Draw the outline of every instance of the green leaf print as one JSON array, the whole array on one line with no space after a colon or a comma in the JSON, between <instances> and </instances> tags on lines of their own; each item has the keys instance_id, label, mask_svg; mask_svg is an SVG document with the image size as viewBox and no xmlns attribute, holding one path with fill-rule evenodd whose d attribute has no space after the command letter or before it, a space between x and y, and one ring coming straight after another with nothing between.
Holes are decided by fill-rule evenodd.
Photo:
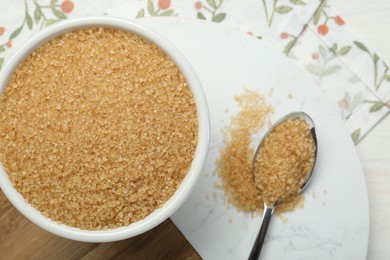
<instances>
[{"instance_id":1,"label":"green leaf print","mask_svg":"<svg viewBox=\"0 0 390 260\"><path fill-rule=\"evenodd\" d=\"M346 46L342 48L341 48L337 54L339 56L343 56L347 54L349 54L347 53L351 50L351 46Z\"/></svg>"},{"instance_id":2,"label":"green leaf print","mask_svg":"<svg viewBox=\"0 0 390 260\"><path fill-rule=\"evenodd\" d=\"M10 35L10 39L14 39L15 38L19 35L23 28L23 24L22 26L18 28Z\"/></svg>"},{"instance_id":3,"label":"green leaf print","mask_svg":"<svg viewBox=\"0 0 390 260\"><path fill-rule=\"evenodd\" d=\"M53 24L59 22L57 21L61 21L58 19L48 19L46 22L46 26L49 26Z\"/></svg>"},{"instance_id":4,"label":"green leaf print","mask_svg":"<svg viewBox=\"0 0 390 260\"><path fill-rule=\"evenodd\" d=\"M329 67L322 73L322 76L326 76L331 75L341 70L342 69L341 66L337 65L333 65Z\"/></svg>"},{"instance_id":5,"label":"green leaf print","mask_svg":"<svg viewBox=\"0 0 390 260\"><path fill-rule=\"evenodd\" d=\"M42 17L42 13L40 8L38 7L36 7L34 13L34 19L36 23L38 23Z\"/></svg>"},{"instance_id":6,"label":"green leaf print","mask_svg":"<svg viewBox=\"0 0 390 260\"><path fill-rule=\"evenodd\" d=\"M379 59L379 57L375 52L373 58L374 63L377 63Z\"/></svg>"},{"instance_id":7,"label":"green leaf print","mask_svg":"<svg viewBox=\"0 0 390 260\"><path fill-rule=\"evenodd\" d=\"M306 3L301 0L290 0L291 3L295 5L306 5Z\"/></svg>"},{"instance_id":8,"label":"green leaf print","mask_svg":"<svg viewBox=\"0 0 390 260\"><path fill-rule=\"evenodd\" d=\"M67 17L65 14L58 10L56 8L54 5L51 5L51 10L53 14L57 17L61 19L66 19Z\"/></svg>"},{"instance_id":9,"label":"green leaf print","mask_svg":"<svg viewBox=\"0 0 390 260\"><path fill-rule=\"evenodd\" d=\"M324 46L320 45L319 48L319 52L322 57L322 58L326 59L328 57L326 48Z\"/></svg>"},{"instance_id":10,"label":"green leaf print","mask_svg":"<svg viewBox=\"0 0 390 260\"><path fill-rule=\"evenodd\" d=\"M278 6L280 7L276 7L275 10L276 13L283 14L289 13L293 8L288 6Z\"/></svg>"},{"instance_id":11,"label":"green leaf print","mask_svg":"<svg viewBox=\"0 0 390 260\"><path fill-rule=\"evenodd\" d=\"M348 80L348 82L352 83L356 83L362 81L355 75L351 76Z\"/></svg>"},{"instance_id":12,"label":"green leaf print","mask_svg":"<svg viewBox=\"0 0 390 260\"><path fill-rule=\"evenodd\" d=\"M361 129L359 128L355 130L351 135L353 142L356 143L359 139L361 131Z\"/></svg>"},{"instance_id":13,"label":"green leaf print","mask_svg":"<svg viewBox=\"0 0 390 260\"><path fill-rule=\"evenodd\" d=\"M375 102L372 106L369 111L371 113L376 112L380 110L384 107L384 103L379 101L380 102Z\"/></svg>"},{"instance_id":14,"label":"green leaf print","mask_svg":"<svg viewBox=\"0 0 390 260\"><path fill-rule=\"evenodd\" d=\"M31 30L33 26L33 22L31 17L27 12L26 14L26 21L29 29Z\"/></svg>"},{"instance_id":15,"label":"green leaf print","mask_svg":"<svg viewBox=\"0 0 390 260\"><path fill-rule=\"evenodd\" d=\"M375 53L371 53L365 45L360 42L354 40L354 44L360 49L365 52L369 55L373 62L374 70L374 81L373 85L376 91L378 91L382 84L385 79L386 81L388 70L389 72L389 68L387 64L383 62L384 70L380 70L379 64L378 63L380 59L380 57Z\"/></svg>"},{"instance_id":16,"label":"green leaf print","mask_svg":"<svg viewBox=\"0 0 390 260\"><path fill-rule=\"evenodd\" d=\"M315 75L319 75L323 72L322 71L321 67L315 64L309 64L305 65L305 68L310 72Z\"/></svg>"},{"instance_id":17,"label":"green leaf print","mask_svg":"<svg viewBox=\"0 0 390 260\"><path fill-rule=\"evenodd\" d=\"M155 14L155 10L154 7L153 2L152 0L148 0L148 4L147 6L149 14L153 15Z\"/></svg>"},{"instance_id":18,"label":"green leaf print","mask_svg":"<svg viewBox=\"0 0 390 260\"><path fill-rule=\"evenodd\" d=\"M327 3L327 1L325 0L323 0L320 5L317 9L314 15L313 20L314 25L317 25L321 17L322 12L325 7Z\"/></svg>"},{"instance_id":19,"label":"green leaf print","mask_svg":"<svg viewBox=\"0 0 390 260\"><path fill-rule=\"evenodd\" d=\"M170 16L174 14L174 10L168 10L166 11L165 11L159 14L159 16Z\"/></svg>"},{"instance_id":20,"label":"green leaf print","mask_svg":"<svg viewBox=\"0 0 390 260\"><path fill-rule=\"evenodd\" d=\"M354 41L354 44L360 49L368 53L369 53L369 51L367 47L362 43L357 41Z\"/></svg>"},{"instance_id":21,"label":"green leaf print","mask_svg":"<svg viewBox=\"0 0 390 260\"><path fill-rule=\"evenodd\" d=\"M197 18L199 19L206 20L206 17L200 12L197 13Z\"/></svg>"},{"instance_id":22,"label":"green leaf print","mask_svg":"<svg viewBox=\"0 0 390 260\"><path fill-rule=\"evenodd\" d=\"M207 0L207 3L212 7L215 9L217 8L217 4L216 4L215 0Z\"/></svg>"},{"instance_id":23,"label":"green leaf print","mask_svg":"<svg viewBox=\"0 0 390 260\"><path fill-rule=\"evenodd\" d=\"M336 44L335 42L329 50L335 55L337 54L337 51L338 47L337 42Z\"/></svg>"},{"instance_id":24,"label":"green leaf print","mask_svg":"<svg viewBox=\"0 0 390 260\"><path fill-rule=\"evenodd\" d=\"M137 18L143 18L145 15L144 9L141 9L138 13L136 17Z\"/></svg>"},{"instance_id":25,"label":"green leaf print","mask_svg":"<svg viewBox=\"0 0 390 260\"><path fill-rule=\"evenodd\" d=\"M291 55L290 51L293 47L295 44L297 40L297 38L293 39L285 46L283 53L284 52L286 54Z\"/></svg>"},{"instance_id":26,"label":"green leaf print","mask_svg":"<svg viewBox=\"0 0 390 260\"><path fill-rule=\"evenodd\" d=\"M202 4L201 3L200 1L196 2L196 4L201 4L196 8L200 11L197 12L197 18L203 20L207 20L208 18L213 22L219 23L225 20L226 16L226 13L219 12L220 7L221 7L224 2L224 0L206 0L207 4L206 3Z\"/></svg>"},{"instance_id":27,"label":"green leaf print","mask_svg":"<svg viewBox=\"0 0 390 260\"><path fill-rule=\"evenodd\" d=\"M219 23L223 21L225 19L226 15L225 13L220 13L218 14L214 16L213 15L212 21L215 22Z\"/></svg>"}]
</instances>

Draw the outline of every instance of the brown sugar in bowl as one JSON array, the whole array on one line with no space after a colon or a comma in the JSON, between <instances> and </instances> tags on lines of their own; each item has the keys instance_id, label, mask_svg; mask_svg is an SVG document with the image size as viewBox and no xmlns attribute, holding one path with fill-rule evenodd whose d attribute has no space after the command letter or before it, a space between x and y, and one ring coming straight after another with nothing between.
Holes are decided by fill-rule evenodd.
<instances>
[{"instance_id":1,"label":"brown sugar in bowl","mask_svg":"<svg viewBox=\"0 0 390 260\"><path fill-rule=\"evenodd\" d=\"M2 107L2 120L8 120L2 130L1 152L0 185L4 193L15 207L31 221L50 232L74 240L89 242L108 242L132 237L149 230L164 221L182 205L191 192L204 166L209 144L209 114L203 90L195 73L183 55L171 44L155 33L137 24L123 20L103 17L68 20L54 25L41 32L23 46L4 67L0 77L0 87L3 92L2 103L6 99L11 106ZM39 59L46 57L51 66L47 70L41 63L23 67L23 61L36 54L35 50L49 41L56 53L39 52ZM119 69L124 65L107 65L118 53L127 52L141 53L130 62L129 75ZM45 136L28 135L32 124L20 128L23 132L13 131L12 115L18 115L20 121L34 118L37 131L41 131ZM106 64L108 86L100 91L93 87L99 85L99 77L93 77L93 70L99 70L99 62ZM65 57L61 64L61 48L74 43L75 49L86 43L88 48L75 57ZM119 46L108 48L95 38L110 38L117 39L130 37ZM26 93L17 82L26 82L32 86L27 94L40 101L31 109ZM39 90L39 82L51 81L57 82L47 93ZM15 138L15 134L25 137L25 143L17 143L18 151L8 139ZM26 103L25 110L13 112L12 102ZM126 77L137 76L130 84L139 87L126 91ZM103 52L108 59L94 60L94 51ZM155 88L145 85L145 80L159 86L163 93L155 93ZM118 145L126 151L134 149L127 157L118 152ZM69 94L58 84L61 80L70 86ZM126 114L127 102L131 103L133 114ZM40 74L35 76L32 68L41 68ZM61 100L68 98L67 102L55 102L62 92ZM59 64L58 71L47 71ZM61 78L65 73L72 81ZM132 169L140 169L134 174L129 174ZM164 152L175 158L163 157ZM33 157L31 150L39 150ZM91 59L83 58L89 52ZM132 131L125 131L130 124ZM172 115L179 119L169 120ZM190 120L195 113L196 120ZM61 209L66 204L67 211ZM155 96L147 100L148 95ZM89 102L78 102L83 99ZM50 59L51 55L57 59Z\"/></svg>"}]
</instances>

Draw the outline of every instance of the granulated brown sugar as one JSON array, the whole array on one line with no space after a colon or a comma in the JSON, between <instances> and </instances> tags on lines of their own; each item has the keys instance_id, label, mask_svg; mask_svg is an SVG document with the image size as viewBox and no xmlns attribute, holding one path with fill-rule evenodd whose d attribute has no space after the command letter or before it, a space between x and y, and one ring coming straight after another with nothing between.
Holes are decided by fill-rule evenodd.
<instances>
[{"instance_id":1,"label":"granulated brown sugar","mask_svg":"<svg viewBox=\"0 0 390 260\"><path fill-rule=\"evenodd\" d=\"M254 153L254 148L252 144L252 135L256 133L267 121L272 109L266 102L265 98L255 91L245 90L244 93L235 98L238 103L241 110L236 116L232 117L230 124L225 130L224 135L224 142L225 146L220 152L220 157L217 163L218 171L222 181L222 186L229 203L233 204L239 211L254 211L263 207L261 198L257 191L253 178L252 171L252 164Z\"/></svg>"},{"instance_id":2,"label":"granulated brown sugar","mask_svg":"<svg viewBox=\"0 0 390 260\"><path fill-rule=\"evenodd\" d=\"M0 158L14 186L26 200L47 217L70 226L92 230L125 226L144 218L167 201L177 189L191 166L198 138L198 123L195 103L191 92L183 76L172 60L156 46L133 34L116 29L90 28L67 33L51 40L34 51L14 72L0 101Z\"/></svg>"},{"instance_id":3,"label":"granulated brown sugar","mask_svg":"<svg viewBox=\"0 0 390 260\"><path fill-rule=\"evenodd\" d=\"M237 210L247 212L254 212L263 209L263 199L261 195L260 187L256 187L252 170L254 155L254 148L252 142L252 136L256 133L269 122L269 116L273 110L262 95L257 92L247 90L236 98L240 108L240 112L232 118L230 123L224 130L224 146L221 150L219 159L217 163L217 170L222 182L221 186L229 203L233 205ZM290 199L279 205L275 213L280 213L292 210L299 206L303 207L303 196L299 195Z\"/></svg>"},{"instance_id":4,"label":"granulated brown sugar","mask_svg":"<svg viewBox=\"0 0 390 260\"><path fill-rule=\"evenodd\" d=\"M302 119L297 118L295 119L288 119L278 124L264 140L255 158L254 169L255 182L261 194L263 200L270 206L282 201L299 192L301 186L306 182L307 178L311 171L314 163L315 147L313 138L311 134L309 125Z\"/></svg>"}]
</instances>

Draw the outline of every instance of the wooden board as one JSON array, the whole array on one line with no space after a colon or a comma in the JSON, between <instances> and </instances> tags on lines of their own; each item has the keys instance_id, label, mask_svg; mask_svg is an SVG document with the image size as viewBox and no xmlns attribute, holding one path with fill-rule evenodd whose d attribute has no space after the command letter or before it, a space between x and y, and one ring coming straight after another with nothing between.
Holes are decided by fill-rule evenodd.
<instances>
[{"instance_id":1,"label":"wooden board","mask_svg":"<svg viewBox=\"0 0 390 260\"><path fill-rule=\"evenodd\" d=\"M38 227L27 219L17 211L0 190L0 259L201 259L169 219L157 227L148 232L133 238L121 241L108 243L86 243L69 240L52 234Z\"/></svg>"}]
</instances>

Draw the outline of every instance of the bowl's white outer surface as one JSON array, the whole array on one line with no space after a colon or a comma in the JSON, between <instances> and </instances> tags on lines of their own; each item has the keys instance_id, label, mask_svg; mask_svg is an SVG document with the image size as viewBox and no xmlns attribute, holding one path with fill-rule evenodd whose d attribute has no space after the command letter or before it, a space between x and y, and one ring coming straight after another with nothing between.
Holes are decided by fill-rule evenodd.
<instances>
[{"instance_id":1,"label":"bowl's white outer surface","mask_svg":"<svg viewBox=\"0 0 390 260\"><path fill-rule=\"evenodd\" d=\"M102 17L96 17L94 18L86 18L72 19L57 23L42 31L23 45L6 64L0 74L0 90L4 91L10 76L19 63L30 54L33 50L54 37L69 31L95 26L122 29L138 35L156 44L167 54L168 54L178 67L190 86L196 103L199 122L198 136L198 143L196 149L195 156L190 170L178 189L170 199L160 208L156 210L144 219L125 227L113 229L97 231L82 230L57 223L45 217L38 211L29 204L25 202L24 198L15 190L10 181L2 166L0 166L0 186L3 192L15 207L27 218L42 228L50 232L63 237L74 240L88 242L107 242L120 240L132 237L147 231L161 223L169 217L181 206L191 193L202 171L207 157L210 135L210 130L209 113L206 99L200 82L191 66L184 56L172 44L156 33L136 23L121 19Z\"/></svg>"}]
</instances>

